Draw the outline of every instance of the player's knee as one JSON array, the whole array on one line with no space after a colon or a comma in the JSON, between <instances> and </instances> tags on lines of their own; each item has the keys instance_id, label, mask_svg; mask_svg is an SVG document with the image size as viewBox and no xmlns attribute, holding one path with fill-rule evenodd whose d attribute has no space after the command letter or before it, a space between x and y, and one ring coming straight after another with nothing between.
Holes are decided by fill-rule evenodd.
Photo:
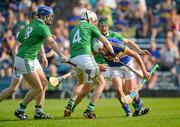
<instances>
[{"instance_id":1,"label":"player's knee","mask_svg":"<svg viewBox=\"0 0 180 127\"><path fill-rule=\"evenodd\" d=\"M11 94L15 92L15 91L18 89L14 87L10 87L9 90Z\"/></svg>"},{"instance_id":2,"label":"player's knee","mask_svg":"<svg viewBox=\"0 0 180 127\"><path fill-rule=\"evenodd\" d=\"M48 81L45 79L41 81L43 89L43 90L47 89L48 85Z\"/></svg>"},{"instance_id":3,"label":"player's knee","mask_svg":"<svg viewBox=\"0 0 180 127\"><path fill-rule=\"evenodd\" d=\"M35 90L38 94L39 93L43 91L43 87L41 86L39 86L35 88Z\"/></svg>"},{"instance_id":4,"label":"player's knee","mask_svg":"<svg viewBox=\"0 0 180 127\"><path fill-rule=\"evenodd\" d=\"M121 97L119 96L121 96L121 91L123 91L119 88L117 88L116 91L117 96Z\"/></svg>"},{"instance_id":5,"label":"player's knee","mask_svg":"<svg viewBox=\"0 0 180 127\"><path fill-rule=\"evenodd\" d=\"M85 89L83 89L80 93L81 96L86 96L89 91L89 89L87 88Z\"/></svg>"}]
</instances>

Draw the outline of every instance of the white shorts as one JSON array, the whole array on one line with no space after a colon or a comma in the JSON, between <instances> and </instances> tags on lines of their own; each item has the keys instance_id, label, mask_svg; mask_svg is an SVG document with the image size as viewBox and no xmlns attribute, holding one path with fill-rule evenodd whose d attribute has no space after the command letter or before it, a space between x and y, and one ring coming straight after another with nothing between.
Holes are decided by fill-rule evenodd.
<instances>
[{"instance_id":1,"label":"white shorts","mask_svg":"<svg viewBox=\"0 0 180 127\"><path fill-rule=\"evenodd\" d=\"M110 76L111 72L110 74L110 69L108 68L107 70L102 72L104 78L106 79L110 79L111 77Z\"/></svg>"},{"instance_id":2,"label":"white shorts","mask_svg":"<svg viewBox=\"0 0 180 127\"><path fill-rule=\"evenodd\" d=\"M134 72L127 68L128 67L123 66L121 67L110 67L110 75L111 79L115 78L116 77L124 78L125 80L129 80L135 78L135 76ZM130 67L133 67L133 61L131 61L133 60L129 61L127 65Z\"/></svg>"},{"instance_id":3,"label":"white shorts","mask_svg":"<svg viewBox=\"0 0 180 127\"><path fill-rule=\"evenodd\" d=\"M78 73L80 73L79 69L80 70L83 72L85 79L86 82L88 83L92 83L94 78L96 77L99 72L99 68L93 56L88 54L84 54L86 55L81 55L74 57L70 59L71 62L77 65L76 75L78 76Z\"/></svg>"},{"instance_id":4,"label":"white shorts","mask_svg":"<svg viewBox=\"0 0 180 127\"><path fill-rule=\"evenodd\" d=\"M20 79L21 79L23 74L27 74L35 71L36 70L40 69L43 70L38 60L39 59L32 60L34 61L29 61L17 56L16 55L15 60L13 71L13 78Z\"/></svg>"}]
</instances>

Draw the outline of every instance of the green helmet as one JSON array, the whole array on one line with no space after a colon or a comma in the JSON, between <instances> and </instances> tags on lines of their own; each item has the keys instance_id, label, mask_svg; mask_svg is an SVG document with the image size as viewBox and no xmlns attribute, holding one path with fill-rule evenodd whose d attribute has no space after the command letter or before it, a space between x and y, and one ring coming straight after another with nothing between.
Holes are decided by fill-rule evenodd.
<instances>
[{"instance_id":1,"label":"green helmet","mask_svg":"<svg viewBox=\"0 0 180 127\"><path fill-rule=\"evenodd\" d=\"M99 18L99 25L109 25L109 22L107 17L105 16L103 16Z\"/></svg>"}]
</instances>

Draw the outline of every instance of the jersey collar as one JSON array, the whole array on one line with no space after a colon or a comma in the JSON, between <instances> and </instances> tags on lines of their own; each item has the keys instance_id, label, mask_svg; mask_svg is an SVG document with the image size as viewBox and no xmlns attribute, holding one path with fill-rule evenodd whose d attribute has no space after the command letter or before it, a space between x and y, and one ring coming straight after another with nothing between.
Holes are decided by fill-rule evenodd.
<instances>
[{"instance_id":1,"label":"jersey collar","mask_svg":"<svg viewBox=\"0 0 180 127\"><path fill-rule=\"evenodd\" d=\"M109 36L110 32L108 30L108 33L104 36Z\"/></svg>"},{"instance_id":2,"label":"jersey collar","mask_svg":"<svg viewBox=\"0 0 180 127\"><path fill-rule=\"evenodd\" d=\"M39 19L36 19L44 24L46 23L41 19L38 18Z\"/></svg>"}]
</instances>

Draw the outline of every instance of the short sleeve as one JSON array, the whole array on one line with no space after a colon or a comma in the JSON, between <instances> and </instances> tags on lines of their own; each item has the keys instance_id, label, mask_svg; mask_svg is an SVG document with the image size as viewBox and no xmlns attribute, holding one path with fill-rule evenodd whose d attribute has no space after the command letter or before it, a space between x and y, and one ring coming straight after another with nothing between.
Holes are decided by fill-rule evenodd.
<instances>
[{"instance_id":1,"label":"short sleeve","mask_svg":"<svg viewBox=\"0 0 180 127\"><path fill-rule=\"evenodd\" d=\"M50 36L52 36L52 35L49 29L46 25L44 25L42 26L43 32L43 37L44 39Z\"/></svg>"},{"instance_id":2,"label":"short sleeve","mask_svg":"<svg viewBox=\"0 0 180 127\"><path fill-rule=\"evenodd\" d=\"M92 32L93 37L95 38L99 38L101 34L98 28L94 26L91 26L90 28Z\"/></svg>"},{"instance_id":3,"label":"short sleeve","mask_svg":"<svg viewBox=\"0 0 180 127\"><path fill-rule=\"evenodd\" d=\"M118 40L119 39L120 41L124 41L125 39L122 35L116 32L115 33L115 34Z\"/></svg>"},{"instance_id":4,"label":"short sleeve","mask_svg":"<svg viewBox=\"0 0 180 127\"><path fill-rule=\"evenodd\" d=\"M21 31L19 31L16 35L16 40L20 43L22 43L24 40L24 34L22 33L24 33L22 29Z\"/></svg>"}]
</instances>

